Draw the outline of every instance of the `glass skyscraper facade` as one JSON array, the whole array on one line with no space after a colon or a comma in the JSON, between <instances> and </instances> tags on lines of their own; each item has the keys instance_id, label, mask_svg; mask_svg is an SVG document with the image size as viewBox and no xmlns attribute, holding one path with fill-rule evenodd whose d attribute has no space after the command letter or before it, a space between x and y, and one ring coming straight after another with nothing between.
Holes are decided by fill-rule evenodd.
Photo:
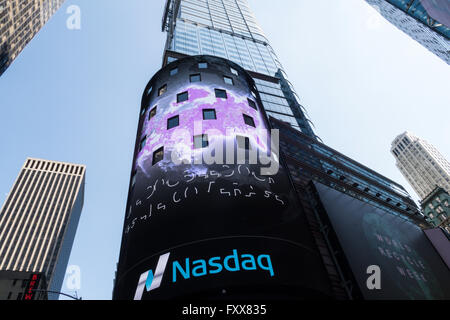
<instances>
[{"instance_id":1,"label":"glass skyscraper facade","mask_svg":"<svg viewBox=\"0 0 450 320\"><path fill-rule=\"evenodd\" d=\"M251 73L254 78L267 114L288 123L296 129L310 136L316 138L310 122L292 86L288 81L282 66L251 11L246 0L167 0L165 12L163 18L163 30L168 31L166 47L165 63L176 59L166 52L170 52L185 55L212 55L228 59L238 64Z\"/></svg>"},{"instance_id":2,"label":"glass skyscraper facade","mask_svg":"<svg viewBox=\"0 0 450 320\"><path fill-rule=\"evenodd\" d=\"M391 23L449 64L450 64L450 6L448 0L365 0L371 5L377 9L377 11Z\"/></svg>"},{"instance_id":3,"label":"glass skyscraper facade","mask_svg":"<svg viewBox=\"0 0 450 320\"><path fill-rule=\"evenodd\" d=\"M279 61L244 0L167 0L161 28L168 33L162 67L152 78L144 89L135 144L120 255L112 299L159 300L191 298L224 299L240 298L291 299L319 298L350 299L439 299L450 295L450 288L441 288L440 283L449 283L450 275L421 230L430 227L417 206L402 186L319 142ZM252 273L255 269L228 268L231 258L239 265L238 254L241 250L264 257L270 257L278 273ZM263 177L258 175L260 164L235 159L235 150L249 160L253 151L271 155L279 170ZM377 265L383 270L385 282L394 284L386 290L371 291L367 284L367 266ZM225 268L209 271L202 258L212 256L209 262L223 260ZM271 132L270 139L279 133L280 149L267 141L267 131ZM215 155L216 159L204 158L210 153Z\"/></svg>"}]
</instances>

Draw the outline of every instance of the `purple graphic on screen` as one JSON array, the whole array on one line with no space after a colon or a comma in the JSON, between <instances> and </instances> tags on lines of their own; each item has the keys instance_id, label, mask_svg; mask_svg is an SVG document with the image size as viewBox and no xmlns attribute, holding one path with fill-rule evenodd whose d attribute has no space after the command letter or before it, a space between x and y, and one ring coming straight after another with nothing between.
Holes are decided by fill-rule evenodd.
<instances>
[{"instance_id":1,"label":"purple graphic on screen","mask_svg":"<svg viewBox=\"0 0 450 320\"><path fill-rule=\"evenodd\" d=\"M188 100L178 103L176 94L171 94L167 92L160 97L148 109L142 133L143 145L138 155L136 164L146 173L145 166L148 166L148 161L152 161L153 153L164 146L165 160L169 160L166 153L176 150L180 158L189 161L197 154L201 154L209 148L219 145L223 146L224 141L231 139L235 142L236 136L248 137L251 146L256 148L260 151L267 153L268 149L267 140L267 127L260 112L249 105L249 99L255 102L256 98L244 93L237 93L230 90L225 91L227 98L217 98L215 88L207 86L189 85L172 91L178 93L188 92ZM194 146L194 136L208 134L208 148L196 148ZM168 120L177 117L174 128L168 129ZM166 161L160 164L162 170L172 166ZM209 110L210 118L204 119L204 110ZM149 119L149 113L156 107L156 114ZM244 114L247 119L247 124L244 118ZM211 111L214 116L211 119Z\"/></svg>"}]
</instances>

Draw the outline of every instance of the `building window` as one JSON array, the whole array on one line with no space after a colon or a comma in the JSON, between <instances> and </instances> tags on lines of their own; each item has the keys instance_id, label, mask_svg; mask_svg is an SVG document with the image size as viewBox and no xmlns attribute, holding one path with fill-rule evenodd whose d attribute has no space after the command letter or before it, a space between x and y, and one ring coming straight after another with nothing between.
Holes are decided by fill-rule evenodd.
<instances>
[{"instance_id":1,"label":"building window","mask_svg":"<svg viewBox=\"0 0 450 320\"><path fill-rule=\"evenodd\" d=\"M158 91L158 96L160 96L166 92L167 92L167 85L165 85L161 87Z\"/></svg>"},{"instance_id":2,"label":"building window","mask_svg":"<svg viewBox=\"0 0 450 320\"><path fill-rule=\"evenodd\" d=\"M196 82L200 82L201 80L201 75L199 74L192 74L194 75L190 75L190 82L192 83Z\"/></svg>"},{"instance_id":3,"label":"building window","mask_svg":"<svg viewBox=\"0 0 450 320\"><path fill-rule=\"evenodd\" d=\"M225 83L230 85L234 85L233 79L229 77L225 76L223 78Z\"/></svg>"},{"instance_id":4,"label":"building window","mask_svg":"<svg viewBox=\"0 0 450 320\"><path fill-rule=\"evenodd\" d=\"M225 90L219 89L215 89L215 94L216 98L220 98L227 99L227 92Z\"/></svg>"},{"instance_id":5,"label":"building window","mask_svg":"<svg viewBox=\"0 0 450 320\"><path fill-rule=\"evenodd\" d=\"M157 106L156 106L152 109L151 110L149 114L149 120L153 118L156 114L157 110Z\"/></svg>"},{"instance_id":6,"label":"building window","mask_svg":"<svg viewBox=\"0 0 450 320\"><path fill-rule=\"evenodd\" d=\"M140 148L139 151L142 151L143 147L144 148L146 144L147 136L146 136L141 140L140 144Z\"/></svg>"},{"instance_id":7,"label":"building window","mask_svg":"<svg viewBox=\"0 0 450 320\"><path fill-rule=\"evenodd\" d=\"M167 124L167 128L168 130L173 128L179 126L179 117L178 115L168 119Z\"/></svg>"},{"instance_id":8,"label":"building window","mask_svg":"<svg viewBox=\"0 0 450 320\"><path fill-rule=\"evenodd\" d=\"M247 115L243 114L245 124L247 124L249 126L256 127L254 121L255 120L251 117Z\"/></svg>"},{"instance_id":9,"label":"building window","mask_svg":"<svg viewBox=\"0 0 450 320\"><path fill-rule=\"evenodd\" d=\"M174 68L170 70L170 75L172 76L177 74L178 72L178 68Z\"/></svg>"},{"instance_id":10,"label":"building window","mask_svg":"<svg viewBox=\"0 0 450 320\"><path fill-rule=\"evenodd\" d=\"M231 67L230 66L231 73L237 76L239 75L239 74L237 70Z\"/></svg>"},{"instance_id":11,"label":"building window","mask_svg":"<svg viewBox=\"0 0 450 320\"><path fill-rule=\"evenodd\" d=\"M247 137L241 136L237 136L237 140L238 148L247 150L251 150L250 139Z\"/></svg>"},{"instance_id":12,"label":"building window","mask_svg":"<svg viewBox=\"0 0 450 320\"><path fill-rule=\"evenodd\" d=\"M208 68L208 64L205 62L201 62L198 64L198 68L200 69L204 69Z\"/></svg>"},{"instance_id":13,"label":"building window","mask_svg":"<svg viewBox=\"0 0 450 320\"><path fill-rule=\"evenodd\" d=\"M158 149L153 153L153 160L152 165L154 165L163 160L164 156L164 147L162 147Z\"/></svg>"},{"instance_id":14,"label":"building window","mask_svg":"<svg viewBox=\"0 0 450 320\"><path fill-rule=\"evenodd\" d=\"M203 120L216 120L216 113L215 109L203 109Z\"/></svg>"},{"instance_id":15,"label":"building window","mask_svg":"<svg viewBox=\"0 0 450 320\"><path fill-rule=\"evenodd\" d=\"M188 92L184 92L177 95L177 103L180 103L188 100L189 98Z\"/></svg>"},{"instance_id":16,"label":"building window","mask_svg":"<svg viewBox=\"0 0 450 320\"><path fill-rule=\"evenodd\" d=\"M200 135L194 136L194 149L199 149L208 147L209 143L208 140L208 136L207 134L204 134Z\"/></svg>"},{"instance_id":17,"label":"building window","mask_svg":"<svg viewBox=\"0 0 450 320\"><path fill-rule=\"evenodd\" d=\"M258 110L257 107L256 103L252 100L250 99L248 99L248 102L249 106L256 110Z\"/></svg>"}]
</instances>

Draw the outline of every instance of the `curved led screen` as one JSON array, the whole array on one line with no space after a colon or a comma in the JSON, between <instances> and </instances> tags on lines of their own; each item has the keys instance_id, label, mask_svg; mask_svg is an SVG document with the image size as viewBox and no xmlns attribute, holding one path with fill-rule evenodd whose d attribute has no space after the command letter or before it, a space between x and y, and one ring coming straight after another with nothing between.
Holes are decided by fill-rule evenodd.
<instances>
[{"instance_id":1,"label":"curved led screen","mask_svg":"<svg viewBox=\"0 0 450 320\"><path fill-rule=\"evenodd\" d=\"M321 295L329 292L325 271L286 172L279 159L274 140L252 79L241 67L226 60L209 56L195 56L173 62L158 72L149 83L144 95L135 153L132 176L114 295L114 299L175 299L185 297L203 297L214 298L243 296L249 298L262 297L289 297Z\"/></svg>"}]
</instances>

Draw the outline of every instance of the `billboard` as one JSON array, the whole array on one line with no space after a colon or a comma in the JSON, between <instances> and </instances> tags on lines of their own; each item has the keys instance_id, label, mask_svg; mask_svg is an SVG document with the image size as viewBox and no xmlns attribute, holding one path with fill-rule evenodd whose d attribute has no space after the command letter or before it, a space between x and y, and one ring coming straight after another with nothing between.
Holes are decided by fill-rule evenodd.
<instances>
[{"instance_id":1,"label":"billboard","mask_svg":"<svg viewBox=\"0 0 450 320\"><path fill-rule=\"evenodd\" d=\"M34 300L36 295L39 296L40 292L36 293L36 290L39 290L41 278L42 278L42 275L38 273L34 273L30 275L30 278L25 288L25 291L23 295L23 300Z\"/></svg>"},{"instance_id":2,"label":"billboard","mask_svg":"<svg viewBox=\"0 0 450 320\"><path fill-rule=\"evenodd\" d=\"M385 211L319 183L314 183L322 205L353 273L359 288L365 299L373 300L408 299L450 299L450 271L428 239L421 228L414 223L396 214ZM373 270L379 268L380 282L380 288L375 288L367 283L372 281Z\"/></svg>"},{"instance_id":3,"label":"billboard","mask_svg":"<svg viewBox=\"0 0 450 320\"><path fill-rule=\"evenodd\" d=\"M287 294L291 297L302 295L321 295L330 293L325 271L286 171L271 143L268 124L252 79L242 68L227 60L208 56L186 58L173 62L157 73L146 88L138 133L134 163L114 295L114 299L174 299L182 297L214 297L243 295L250 298L259 295L267 297ZM318 276L311 277L312 272Z\"/></svg>"}]
</instances>

